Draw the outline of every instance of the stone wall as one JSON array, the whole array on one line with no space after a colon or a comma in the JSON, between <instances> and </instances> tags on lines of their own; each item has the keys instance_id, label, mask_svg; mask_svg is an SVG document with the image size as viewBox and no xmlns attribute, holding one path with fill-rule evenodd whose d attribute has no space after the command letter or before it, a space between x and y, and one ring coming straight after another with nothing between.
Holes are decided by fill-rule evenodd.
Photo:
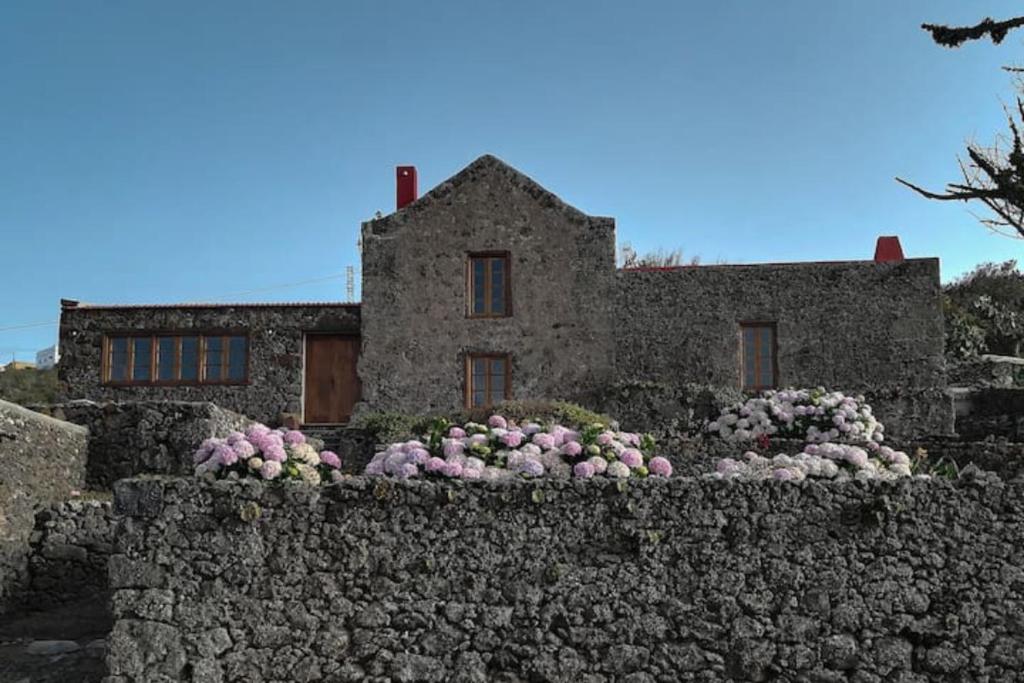
<instances>
[{"instance_id":1,"label":"stone wall","mask_svg":"<svg viewBox=\"0 0 1024 683\"><path fill-rule=\"evenodd\" d=\"M51 506L37 513L31 540L29 563L30 582L20 600L21 604L37 610L73 602L99 594L106 593L108 589L107 566L115 541L117 526L110 501L90 500L72 500Z\"/></svg>"},{"instance_id":2,"label":"stone wall","mask_svg":"<svg viewBox=\"0 0 1024 683\"><path fill-rule=\"evenodd\" d=\"M569 398L607 382L613 367L611 320L615 265L614 219L586 215L569 206L525 176L491 156L484 156L410 205L386 217L363 224L362 323L364 345L359 367L367 410L426 414L445 413L465 406L466 355L470 353L511 353L511 399ZM512 317L485 319L467 318L467 259L470 252L507 251L510 256Z\"/></svg>"},{"instance_id":3,"label":"stone wall","mask_svg":"<svg viewBox=\"0 0 1024 683\"><path fill-rule=\"evenodd\" d=\"M73 490L81 488L84 483L87 452L87 432L84 428L30 411L22 407L0 400L0 614L10 608L15 596L24 588L28 580L28 546L36 509L67 498Z\"/></svg>"},{"instance_id":4,"label":"stone wall","mask_svg":"<svg viewBox=\"0 0 1024 683\"><path fill-rule=\"evenodd\" d=\"M242 429L253 422L249 418L220 408L210 403L171 401L95 402L82 400L49 406L33 406L33 409L88 428L90 433L86 479L89 488L108 490L116 479L144 474L190 474L193 468L192 455L202 441L211 437L224 437L232 431Z\"/></svg>"},{"instance_id":5,"label":"stone wall","mask_svg":"<svg viewBox=\"0 0 1024 683\"><path fill-rule=\"evenodd\" d=\"M877 264L870 261L712 266L618 271L617 316L629 322L616 331L616 370L619 380L740 387L740 323L747 321L772 321L776 325L779 386L815 387L874 394L891 403L888 412L878 411L888 427L907 436L931 432L949 433L952 429L952 403L947 399L935 400L946 384L938 259L912 259L896 264ZM901 420L903 414L927 419Z\"/></svg>"},{"instance_id":6,"label":"stone wall","mask_svg":"<svg viewBox=\"0 0 1024 683\"><path fill-rule=\"evenodd\" d=\"M185 680L394 681L578 680L591 681L716 680L899 681L1014 680L1024 666L1024 634L1019 623L1024 601L1024 484L981 479L829 484L742 483L687 479L636 481L623 488L608 480L513 482L482 484L378 481L358 477L330 489L223 482L128 480L117 483L116 507L128 516L110 564L115 622L108 660L112 682Z\"/></svg>"},{"instance_id":7,"label":"stone wall","mask_svg":"<svg viewBox=\"0 0 1024 683\"><path fill-rule=\"evenodd\" d=\"M62 310L60 330L61 361L58 367L62 395L60 400L87 399L97 401L168 401L212 402L223 408L275 425L282 413L301 414L303 395L304 332L358 333L360 328L359 305L323 303L303 305L193 305L171 306L85 306L67 307ZM101 360L103 339L106 334L148 332L200 333L211 330L247 331L249 338L249 380L246 384L230 385L199 384L180 386L113 386L102 383Z\"/></svg>"},{"instance_id":8,"label":"stone wall","mask_svg":"<svg viewBox=\"0 0 1024 683\"><path fill-rule=\"evenodd\" d=\"M957 404L956 433L966 439L983 439L991 437L1001 437L1014 441L1024 441L1024 386L1013 388L984 388L968 390L957 390Z\"/></svg>"}]
</instances>

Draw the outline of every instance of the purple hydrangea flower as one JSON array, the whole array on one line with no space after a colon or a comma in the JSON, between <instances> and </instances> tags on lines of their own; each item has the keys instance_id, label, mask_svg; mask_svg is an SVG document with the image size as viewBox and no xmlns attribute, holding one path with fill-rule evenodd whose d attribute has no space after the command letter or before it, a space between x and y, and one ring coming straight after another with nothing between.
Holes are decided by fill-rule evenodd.
<instances>
[{"instance_id":1,"label":"purple hydrangea flower","mask_svg":"<svg viewBox=\"0 0 1024 683\"><path fill-rule=\"evenodd\" d=\"M639 467L643 464L643 457L640 451L630 448L629 448L622 451L618 459L632 469Z\"/></svg>"},{"instance_id":2,"label":"purple hydrangea flower","mask_svg":"<svg viewBox=\"0 0 1024 683\"><path fill-rule=\"evenodd\" d=\"M295 430L289 430L283 436L283 440L286 445L298 445L306 442L306 437L302 432Z\"/></svg>"},{"instance_id":3,"label":"purple hydrangea flower","mask_svg":"<svg viewBox=\"0 0 1024 683\"><path fill-rule=\"evenodd\" d=\"M531 458L523 461L519 468L520 473L530 476L540 476L544 474L544 466L540 461Z\"/></svg>"},{"instance_id":4,"label":"purple hydrangea flower","mask_svg":"<svg viewBox=\"0 0 1024 683\"><path fill-rule=\"evenodd\" d=\"M588 461L583 461L576 464L573 469L574 477L587 479L593 477L595 474L594 466Z\"/></svg>"},{"instance_id":5,"label":"purple hydrangea flower","mask_svg":"<svg viewBox=\"0 0 1024 683\"><path fill-rule=\"evenodd\" d=\"M461 463L454 461L450 461L445 463L443 470L444 475L451 478L458 478L462 476L463 470Z\"/></svg>"},{"instance_id":6,"label":"purple hydrangea flower","mask_svg":"<svg viewBox=\"0 0 1024 683\"><path fill-rule=\"evenodd\" d=\"M446 440L443 445L442 450L445 457L450 457L462 454L465 450L465 444L460 441L454 440Z\"/></svg>"},{"instance_id":7,"label":"purple hydrangea flower","mask_svg":"<svg viewBox=\"0 0 1024 683\"><path fill-rule=\"evenodd\" d=\"M241 432L237 431L233 431L227 436L226 441L229 445L234 445L239 442L245 439L245 435Z\"/></svg>"},{"instance_id":8,"label":"purple hydrangea flower","mask_svg":"<svg viewBox=\"0 0 1024 683\"><path fill-rule=\"evenodd\" d=\"M418 476L419 474L419 468L414 463L406 463L401 465L395 475L400 479L405 479Z\"/></svg>"},{"instance_id":9,"label":"purple hydrangea flower","mask_svg":"<svg viewBox=\"0 0 1024 683\"><path fill-rule=\"evenodd\" d=\"M319 454L321 463L338 470L341 466L341 461L338 455L331 451L325 450Z\"/></svg>"},{"instance_id":10,"label":"purple hydrangea flower","mask_svg":"<svg viewBox=\"0 0 1024 683\"><path fill-rule=\"evenodd\" d=\"M245 460L256 455L256 448L249 442L243 438L243 439L236 442L232 445L232 448L238 457L240 459Z\"/></svg>"},{"instance_id":11,"label":"purple hydrangea flower","mask_svg":"<svg viewBox=\"0 0 1024 683\"><path fill-rule=\"evenodd\" d=\"M288 458L283 446L274 444L262 449L264 457L264 459L270 461L283 462Z\"/></svg>"},{"instance_id":12,"label":"purple hydrangea flower","mask_svg":"<svg viewBox=\"0 0 1024 683\"><path fill-rule=\"evenodd\" d=\"M787 468L778 468L773 471L773 475L774 479L782 481L788 481L793 479L794 477L793 473Z\"/></svg>"},{"instance_id":13,"label":"purple hydrangea flower","mask_svg":"<svg viewBox=\"0 0 1024 683\"><path fill-rule=\"evenodd\" d=\"M648 464L649 472L653 475L665 477L671 477L673 470L673 468L669 460L660 456L654 456Z\"/></svg>"},{"instance_id":14,"label":"purple hydrangea flower","mask_svg":"<svg viewBox=\"0 0 1024 683\"><path fill-rule=\"evenodd\" d=\"M448 437L455 439L460 439L466 437L466 432L462 428L458 427L451 427L448 433Z\"/></svg>"},{"instance_id":15,"label":"purple hydrangea flower","mask_svg":"<svg viewBox=\"0 0 1024 683\"><path fill-rule=\"evenodd\" d=\"M425 471L429 473L443 473L447 463L442 459L438 457L431 457L426 462L424 466Z\"/></svg>"},{"instance_id":16,"label":"purple hydrangea flower","mask_svg":"<svg viewBox=\"0 0 1024 683\"><path fill-rule=\"evenodd\" d=\"M422 465L430 459L430 455L428 451L422 448L415 448L408 452L409 461L418 465Z\"/></svg>"},{"instance_id":17,"label":"purple hydrangea flower","mask_svg":"<svg viewBox=\"0 0 1024 683\"><path fill-rule=\"evenodd\" d=\"M364 470L364 474L371 476L379 476L384 474L384 462L381 460L374 460L367 464Z\"/></svg>"},{"instance_id":18,"label":"purple hydrangea flower","mask_svg":"<svg viewBox=\"0 0 1024 683\"><path fill-rule=\"evenodd\" d=\"M233 448L224 443L225 444L218 444L214 449L213 456L221 465L228 466L235 464L238 460L238 456Z\"/></svg>"},{"instance_id":19,"label":"purple hydrangea flower","mask_svg":"<svg viewBox=\"0 0 1024 683\"><path fill-rule=\"evenodd\" d=\"M497 415L492 415L487 422L488 426L494 428L507 429L508 425L507 420L503 416Z\"/></svg>"},{"instance_id":20,"label":"purple hydrangea flower","mask_svg":"<svg viewBox=\"0 0 1024 683\"><path fill-rule=\"evenodd\" d=\"M572 457L576 457L580 455L583 449L580 443L576 441L567 441L562 447L562 452L566 455Z\"/></svg>"}]
</instances>

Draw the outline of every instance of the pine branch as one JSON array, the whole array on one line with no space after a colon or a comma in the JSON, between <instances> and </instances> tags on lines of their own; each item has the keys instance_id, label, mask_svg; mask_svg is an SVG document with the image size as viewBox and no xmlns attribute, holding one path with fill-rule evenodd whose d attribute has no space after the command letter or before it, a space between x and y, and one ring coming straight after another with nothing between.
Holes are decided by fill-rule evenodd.
<instances>
[{"instance_id":1,"label":"pine branch","mask_svg":"<svg viewBox=\"0 0 1024 683\"><path fill-rule=\"evenodd\" d=\"M968 41L983 39L988 36L994 44L1000 44L1011 30L1024 26L1024 17L1017 17L1001 22L997 22L990 18L986 18L977 25L968 27L951 27L943 25L929 24L923 24L922 28L930 32L934 41L940 45L951 48L956 48Z\"/></svg>"}]
</instances>

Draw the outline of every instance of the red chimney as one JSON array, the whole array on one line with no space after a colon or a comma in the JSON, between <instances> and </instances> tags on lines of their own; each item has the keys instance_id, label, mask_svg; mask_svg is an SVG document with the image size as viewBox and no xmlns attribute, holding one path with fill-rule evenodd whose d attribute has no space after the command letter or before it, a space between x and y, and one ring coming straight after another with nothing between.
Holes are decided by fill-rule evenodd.
<instances>
[{"instance_id":1,"label":"red chimney","mask_svg":"<svg viewBox=\"0 0 1024 683\"><path fill-rule=\"evenodd\" d=\"M904 256L900 241L898 236L879 236L877 240L874 261L877 263L897 263L904 261Z\"/></svg>"},{"instance_id":2,"label":"red chimney","mask_svg":"<svg viewBox=\"0 0 1024 683\"><path fill-rule=\"evenodd\" d=\"M396 208L400 210L417 199L417 174L415 166L396 166Z\"/></svg>"}]
</instances>

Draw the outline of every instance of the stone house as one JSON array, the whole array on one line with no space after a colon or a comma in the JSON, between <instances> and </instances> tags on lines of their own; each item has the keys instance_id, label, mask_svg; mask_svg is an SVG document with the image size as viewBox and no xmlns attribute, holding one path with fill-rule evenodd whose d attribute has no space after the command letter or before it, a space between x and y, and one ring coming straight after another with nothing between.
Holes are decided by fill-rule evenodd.
<instances>
[{"instance_id":1,"label":"stone house","mask_svg":"<svg viewBox=\"0 0 1024 683\"><path fill-rule=\"evenodd\" d=\"M882 237L874 260L617 269L614 218L584 214L495 157L486 154L423 196L417 196L415 168L397 168L397 211L363 223L362 304L331 303L104 306L62 301L60 378L65 399L124 400L145 399L206 400L271 423L290 413L306 424L345 423L355 411L435 412L491 404L504 399L563 398L588 402L619 382L649 381L678 386L693 383L753 390L778 386L824 386L871 393L891 414L911 418L929 414L927 431L948 431L952 413L930 407L946 387L938 258L904 258L896 240Z\"/></svg>"}]
</instances>

